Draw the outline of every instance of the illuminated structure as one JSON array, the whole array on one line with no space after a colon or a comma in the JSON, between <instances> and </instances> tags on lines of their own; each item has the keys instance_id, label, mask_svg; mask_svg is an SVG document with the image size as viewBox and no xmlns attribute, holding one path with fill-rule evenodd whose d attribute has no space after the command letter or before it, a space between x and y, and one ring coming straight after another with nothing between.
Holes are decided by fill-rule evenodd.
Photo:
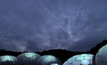
<instances>
[{"instance_id":1,"label":"illuminated structure","mask_svg":"<svg viewBox=\"0 0 107 65\"><path fill-rule=\"evenodd\" d=\"M36 65L61 65L62 64L60 60L54 56L52 55L43 55L45 56L41 56L38 60Z\"/></svg>"},{"instance_id":2,"label":"illuminated structure","mask_svg":"<svg viewBox=\"0 0 107 65\"><path fill-rule=\"evenodd\" d=\"M26 52L28 53L24 53L20 55L17 57L20 64L27 65L35 65L37 61L40 57L40 55L36 53L30 52Z\"/></svg>"},{"instance_id":3,"label":"illuminated structure","mask_svg":"<svg viewBox=\"0 0 107 65\"><path fill-rule=\"evenodd\" d=\"M93 55L91 54L82 54L80 55L76 55L68 59L63 65L92 65Z\"/></svg>"},{"instance_id":4,"label":"illuminated structure","mask_svg":"<svg viewBox=\"0 0 107 65\"><path fill-rule=\"evenodd\" d=\"M98 52L95 57L95 59L96 65L107 65L107 45L106 45L102 47Z\"/></svg>"},{"instance_id":5,"label":"illuminated structure","mask_svg":"<svg viewBox=\"0 0 107 65\"><path fill-rule=\"evenodd\" d=\"M3 55L5 56L0 56L0 65L18 65L18 61L16 57L8 55Z\"/></svg>"}]
</instances>

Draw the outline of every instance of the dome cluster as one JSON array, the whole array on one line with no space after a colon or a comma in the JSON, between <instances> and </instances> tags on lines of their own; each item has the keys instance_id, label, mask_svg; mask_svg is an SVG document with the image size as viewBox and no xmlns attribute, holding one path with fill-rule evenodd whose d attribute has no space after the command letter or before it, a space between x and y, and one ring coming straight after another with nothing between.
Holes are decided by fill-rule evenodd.
<instances>
[{"instance_id":1,"label":"dome cluster","mask_svg":"<svg viewBox=\"0 0 107 65\"><path fill-rule=\"evenodd\" d=\"M90 54L82 54L76 55L72 57L71 57L63 63L56 57L52 55L44 55L42 56L36 53L30 52L23 53L17 56L17 57L9 55L6 55L0 56L0 65L107 65L107 45L104 46L99 50L95 56L94 55ZM95 60L94 58L95 57Z\"/></svg>"},{"instance_id":2,"label":"dome cluster","mask_svg":"<svg viewBox=\"0 0 107 65\"><path fill-rule=\"evenodd\" d=\"M62 65L61 61L56 57L52 55L46 55L40 56L39 54L31 52L29 52L21 54L16 57L15 56L7 55L0 56L0 65Z\"/></svg>"}]
</instances>

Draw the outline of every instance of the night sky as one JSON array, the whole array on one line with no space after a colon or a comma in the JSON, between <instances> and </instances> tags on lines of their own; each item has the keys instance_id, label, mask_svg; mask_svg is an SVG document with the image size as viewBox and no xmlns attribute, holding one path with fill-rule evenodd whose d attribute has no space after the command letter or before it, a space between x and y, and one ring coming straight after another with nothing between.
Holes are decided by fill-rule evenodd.
<instances>
[{"instance_id":1,"label":"night sky","mask_svg":"<svg viewBox=\"0 0 107 65\"><path fill-rule=\"evenodd\" d=\"M53 49L66 49L72 51L88 51L100 42L107 38L107 0L0 0L0 49L10 50L15 51L39 51Z\"/></svg>"}]
</instances>

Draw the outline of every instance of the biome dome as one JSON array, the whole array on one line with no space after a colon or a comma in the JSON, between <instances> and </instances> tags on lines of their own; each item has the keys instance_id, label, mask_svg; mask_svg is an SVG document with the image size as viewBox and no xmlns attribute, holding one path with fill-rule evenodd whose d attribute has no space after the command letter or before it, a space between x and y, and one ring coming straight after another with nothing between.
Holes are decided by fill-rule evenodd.
<instances>
[{"instance_id":1,"label":"biome dome","mask_svg":"<svg viewBox=\"0 0 107 65\"><path fill-rule=\"evenodd\" d=\"M66 61L65 61L63 65L92 65L93 55L91 54L79 54L81 55L76 55L70 58Z\"/></svg>"},{"instance_id":2,"label":"biome dome","mask_svg":"<svg viewBox=\"0 0 107 65\"><path fill-rule=\"evenodd\" d=\"M18 56L17 57L20 64L27 65L35 65L37 61L40 57L40 55L36 53L31 52L28 52L21 54Z\"/></svg>"},{"instance_id":3,"label":"biome dome","mask_svg":"<svg viewBox=\"0 0 107 65\"><path fill-rule=\"evenodd\" d=\"M56 57L52 55L43 55L45 56L41 56L38 60L36 65L62 65L61 61Z\"/></svg>"},{"instance_id":4,"label":"biome dome","mask_svg":"<svg viewBox=\"0 0 107 65\"><path fill-rule=\"evenodd\" d=\"M9 55L3 55L5 56L0 56L0 65L18 65L18 61L16 57Z\"/></svg>"},{"instance_id":5,"label":"biome dome","mask_svg":"<svg viewBox=\"0 0 107 65\"><path fill-rule=\"evenodd\" d=\"M97 53L95 57L95 61L96 65L107 65L107 45L106 45L102 47Z\"/></svg>"},{"instance_id":6,"label":"biome dome","mask_svg":"<svg viewBox=\"0 0 107 65\"><path fill-rule=\"evenodd\" d=\"M57 63L53 63L50 65L60 65Z\"/></svg>"}]
</instances>

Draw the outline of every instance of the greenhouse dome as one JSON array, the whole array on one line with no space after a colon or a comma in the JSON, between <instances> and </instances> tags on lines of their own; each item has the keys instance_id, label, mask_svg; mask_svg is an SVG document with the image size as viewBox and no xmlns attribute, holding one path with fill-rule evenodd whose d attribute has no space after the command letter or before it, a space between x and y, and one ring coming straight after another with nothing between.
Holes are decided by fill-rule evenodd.
<instances>
[{"instance_id":1,"label":"greenhouse dome","mask_svg":"<svg viewBox=\"0 0 107 65\"><path fill-rule=\"evenodd\" d=\"M93 55L91 54L79 54L81 55L76 55L70 58L66 61L65 61L63 65L92 65Z\"/></svg>"},{"instance_id":2,"label":"greenhouse dome","mask_svg":"<svg viewBox=\"0 0 107 65\"><path fill-rule=\"evenodd\" d=\"M97 53L95 57L95 59L96 65L107 65L107 45L106 45L102 47Z\"/></svg>"},{"instance_id":3,"label":"greenhouse dome","mask_svg":"<svg viewBox=\"0 0 107 65\"><path fill-rule=\"evenodd\" d=\"M62 64L60 60L54 56L52 55L43 55L45 56L41 56L38 60L36 65L61 65Z\"/></svg>"},{"instance_id":4,"label":"greenhouse dome","mask_svg":"<svg viewBox=\"0 0 107 65\"><path fill-rule=\"evenodd\" d=\"M40 55L36 53L31 52L28 52L21 54L18 56L17 57L20 64L27 65L35 65L37 61L40 57Z\"/></svg>"},{"instance_id":5,"label":"greenhouse dome","mask_svg":"<svg viewBox=\"0 0 107 65\"><path fill-rule=\"evenodd\" d=\"M0 56L0 65L18 65L18 61L16 57L9 55L3 55L5 56Z\"/></svg>"}]
</instances>

